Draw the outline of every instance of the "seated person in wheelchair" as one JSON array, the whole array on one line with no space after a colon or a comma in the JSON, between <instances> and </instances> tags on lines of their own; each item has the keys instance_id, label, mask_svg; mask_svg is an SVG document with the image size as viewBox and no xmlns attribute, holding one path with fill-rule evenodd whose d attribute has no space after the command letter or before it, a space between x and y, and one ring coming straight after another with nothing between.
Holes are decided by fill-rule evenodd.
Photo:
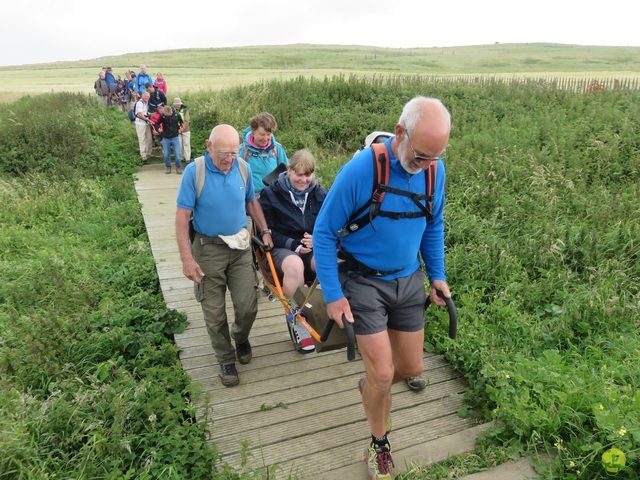
<instances>
[{"instance_id":1,"label":"seated person in wheelchair","mask_svg":"<svg viewBox=\"0 0 640 480\"><path fill-rule=\"evenodd\" d=\"M276 180L262 190L259 200L267 222L271 230L274 247L271 252L275 267L282 280L283 292L286 298L292 299L298 287L315 280L315 265L312 248L312 235L316 218L326 195L326 190L320 186L314 176L315 159L309 150L303 149L298 151L290 158L287 170L281 173Z\"/></svg>"}]
</instances>

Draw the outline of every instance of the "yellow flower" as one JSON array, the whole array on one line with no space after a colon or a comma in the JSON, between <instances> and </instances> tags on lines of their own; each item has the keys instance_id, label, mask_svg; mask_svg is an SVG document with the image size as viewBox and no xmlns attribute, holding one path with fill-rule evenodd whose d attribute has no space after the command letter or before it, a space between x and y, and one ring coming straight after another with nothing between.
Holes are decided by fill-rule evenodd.
<instances>
[{"instance_id":1,"label":"yellow flower","mask_svg":"<svg viewBox=\"0 0 640 480\"><path fill-rule=\"evenodd\" d=\"M627 429L623 426L622 426L619 431L620 432L618 432L621 437L625 435L627 431Z\"/></svg>"},{"instance_id":2,"label":"yellow flower","mask_svg":"<svg viewBox=\"0 0 640 480\"><path fill-rule=\"evenodd\" d=\"M601 403L599 406L599 410L602 410L600 411L604 410L604 407Z\"/></svg>"}]
</instances>

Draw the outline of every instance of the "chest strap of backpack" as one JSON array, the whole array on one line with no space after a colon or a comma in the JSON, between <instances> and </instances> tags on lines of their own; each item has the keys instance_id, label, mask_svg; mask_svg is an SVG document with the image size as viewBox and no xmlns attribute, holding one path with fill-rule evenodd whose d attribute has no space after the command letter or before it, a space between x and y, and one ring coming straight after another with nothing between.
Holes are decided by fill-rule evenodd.
<instances>
[{"instance_id":1,"label":"chest strap of backpack","mask_svg":"<svg viewBox=\"0 0 640 480\"><path fill-rule=\"evenodd\" d=\"M425 171L426 194L422 194L389 187L390 163L388 152L385 144L371 144L373 158L374 178L374 186L371 200L355 211L350 217L347 225L339 231L339 237L341 238L360 229L371 222L376 216L380 216L394 219L427 217L427 221L433 219L433 194L435 186L437 163L433 161ZM387 212L380 208L386 192L408 197L419 207L420 212ZM368 207L368 214L362 215ZM426 205L421 202L425 201Z\"/></svg>"},{"instance_id":2,"label":"chest strap of backpack","mask_svg":"<svg viewBox=\"0 0 640 480\"><path fill-rule=\"evenodd\" d=\"M274 147L267 153L262 152L256 156L260 158L267 158L267 159L272 156L275 158L277 164L278 162L278 150L277 145L274 144ZM244 155L244 159L247 163L248 161L248 157L250 156L251 152L250 153L248 142L246 142L245 150Z\"/></svg>"}]
</instances>

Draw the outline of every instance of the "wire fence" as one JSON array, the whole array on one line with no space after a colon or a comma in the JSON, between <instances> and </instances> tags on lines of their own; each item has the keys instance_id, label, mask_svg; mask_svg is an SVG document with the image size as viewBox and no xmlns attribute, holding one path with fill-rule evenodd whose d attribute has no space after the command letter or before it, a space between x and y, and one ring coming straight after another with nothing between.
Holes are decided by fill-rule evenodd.
<instances>
[{"instance_id":1,"label":"wire fence","mask_svg":"<svg viewBox=\"0 0 640 480\"><path fill-rule=\"evenodd\" d=\"M640 90L640 78L583 78L561 77L544 76L540 77L504 77L491 75L473 76L455 75L453 76L434 76L434 80L439 81L453 82L482 83L493 84L498 83L511 84L515 83L526 84L536 84L545 87L587 93L593 93L611 90Z\"/></svg>"}]
</instances>

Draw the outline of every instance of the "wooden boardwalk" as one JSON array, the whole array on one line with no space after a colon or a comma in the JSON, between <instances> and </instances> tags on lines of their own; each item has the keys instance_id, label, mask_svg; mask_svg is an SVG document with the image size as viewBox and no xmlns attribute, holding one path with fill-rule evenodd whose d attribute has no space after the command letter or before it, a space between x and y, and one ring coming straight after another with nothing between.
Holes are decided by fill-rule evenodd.
<instances>
[{"instance_id":1,"label":"wooden boardwalk","mask_svg":"<svg viewBox=\"0 0 640 480\"><path fill-rule=\"evenodd\" d=\"M285 324L284 310L280 302L271 302L265 293L260 295L259 312L250 337L253 348L253 361L247 365L237 364L241 384L229 389L220 384L219 371L205 327L199 304L195 300L192 282L183 276L174 234L175 202L181 176L175 174L165 175L163 165L147 165L137 175L136 188L167 307L185 312L190 323L184 333L176 335L183 367L195 383L201 385L209 408L207 418L211 439L223 454L223 461L238 468L257 469L277 465L277 478L352 479L367 478L362 455L370 436L357 388L357 381L365 371L360 358L348 363L345 350L301 355L293 349ZM423 464L440 460L473 448L473 440L482 427L457 415L466 386L464 381L441 357L425 354L425 373L430 385L422 392L413 392L404 384L394 385L392 410L393 430L391 437L397 471L410 468L412 461ZM204 419L205 401L199 406Z\"/></svg>"}]
</instances>

